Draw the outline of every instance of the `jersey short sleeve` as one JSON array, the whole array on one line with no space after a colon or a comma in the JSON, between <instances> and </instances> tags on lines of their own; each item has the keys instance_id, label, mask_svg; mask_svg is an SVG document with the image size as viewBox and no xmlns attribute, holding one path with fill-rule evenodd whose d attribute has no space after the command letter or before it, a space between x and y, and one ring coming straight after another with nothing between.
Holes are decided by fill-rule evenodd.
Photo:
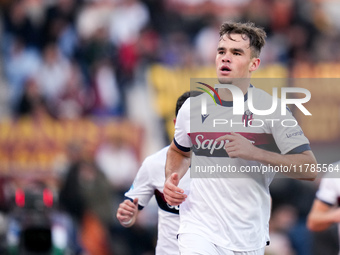
<instances>
[{"instance_id":1,"label":"jersey short sleeve","mask_svg":"<svg viewBox=\"0 0 340 255\"><path fill-rule=\"evenodd\" d=\"M188 98L183 105L179 111L176 120L174 142L177 147L178 148L183 151L188 152L192 146L192 144L189 133L190 133L190 98Z\"/></svg>"},{"instance_id":2,"label":"jersey short sleeve","mask_svg":"<svg viewBox=\"0 0 340 255\"><path fill-rule=\"evenodd\" d=\"M340 197L340 179L338 178L328 178L326 174L321 181L320 184L319 188L316 194L317 199L329 205L333 205L337 203L338 197ZM337 162L333 164L340 164L340 161Z\"/></svg>"},{"instance_id":3,"label":"jersey short sleeve","mask_svg":"<svg viewBox=\"0 0 340 255\"><path fill-rule=\"evenodd\" d=\"M271 132L279 149L282 154L295 154L305 152L303 151L311 150L308 139L307 139L297 121L290 110L287 107L286 115L281 115L281 111L276 111L274 115L269 122L268 120L267 122L270 126Z\"/></svg>"},{"instance_id":4,"label":"jersey short sleeve","mask_svg":"<svg viewBox=\"0 0 340 255\"><path fill-rule=\"evenodd\" d=\"M126 197L131 199L138 198L139 209L141 209L147 205L154 194L153 178L151 173L149 172L152 168L152 161L147 158L142 164L142 165L138 171L133 183L130 188L125 194Z\"/></svg>"}]
</instances>

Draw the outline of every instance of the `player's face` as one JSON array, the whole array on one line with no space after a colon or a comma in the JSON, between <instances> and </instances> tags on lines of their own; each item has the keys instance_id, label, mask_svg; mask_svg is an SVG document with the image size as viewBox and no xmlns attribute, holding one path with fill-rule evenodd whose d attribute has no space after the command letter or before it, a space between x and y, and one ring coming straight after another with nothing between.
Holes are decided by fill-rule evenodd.
<instances>
[{"instance_id":1,"label":"player's face","mask_svg":"<svg viewBox=\"0 0 340 255\"><path fill-rule=\"evenodd\" d=\"M251 72L257 69L259 65L260 61L259 59L251 56L251 52L249 39L239 34L230 34L231 40L226 34L221 38L218 45L216 59L216 66L217 76L220 83L229 84L238 83L234 81L238 78L250 78Z\"/></svg>"}]
</instances>

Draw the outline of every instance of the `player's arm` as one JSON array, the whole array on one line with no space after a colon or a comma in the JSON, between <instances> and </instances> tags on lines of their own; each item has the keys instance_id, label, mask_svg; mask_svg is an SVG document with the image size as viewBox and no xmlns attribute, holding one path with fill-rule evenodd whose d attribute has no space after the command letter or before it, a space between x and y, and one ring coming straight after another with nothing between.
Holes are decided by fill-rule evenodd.
<instances>
[{"instance_id":1,"label":"player's arm","mask_svg":"<svg viewBox=\"0 0 340 255\"><path fill-rule=\"evenodd\" d=\"M176 146L174 142L172 142L167 153L167 157L165 169L165 175L166 181L165 181L163 193L166 200L169 204L174 206L181 204L185 200L186 196L184 193L184 190L178 187L179 180L183 177L190 166L190 152L185 152L181 150Z\"/></svg>"},{"instance_id":2,"label":"player's arm","mask_svg":"<svg viewBox=\"0 0 340 255\"><path fill-rule=\"evenodd\" d=\"M315 199L311 210L308 216L307 221L307 226L309 230L314 231L321 231L325 230L329 227L334 223L339 223L340 221L340 208L335 208L330 205L323 202L318 199Z\"/></svg>"},{"instance_id":3,"label":"player's arm","mask_svg":"<svg viewBox=\"0 0 340 255\"><path fill-rule=\"evenodd\" d=\"M284 172L284 174L290 177L298 179L310 180L314 180L317 175L317 171L313 171L312 166L317 164L316 160L312 151L308 150L300 153L294 154L288 154L284 155L259 148L255 146L248 140L240 134L232 132L232 133L218 138L216 141L218 142L226 139L225 149L228 154L230 158L240 158L248 160L257 161L265 165L278 166L282 167L286 166L291 172Z\"/></svg>"},{"instance_id":4,"label":"player's arm","mask_svg":"<svg viewBox=\"0 0 340 255\"><path fill-rule=\"evenodd\" d=\"M317 176L317 171L312 167L316 166L317 162L311 150L308 150L300 153L294 154L289 154L283 155L278 153L267 151L259 148L255 147L254 160L255 160L265 165L278 166L285 166L291 171L285 172L287 171L282 172L287 176L293 178L313 181Z\"/></svg>"},{"instance_id":5,"label":"player's arm","mask_svg":"<svg viewBox=\"0 0 340 255\"><path fill-rule=\"evenodd\" d=\"M121 203L120 203L116 216L120 223L123 227L129 227L133 226L136 220L138 213L138 198L136 198L132 201L131 201L128 199L125 200Z\"/></svg>"},{"instance_id":6,"label":"player's arm","mask_svg":"<svg viewBox=\"0 0 340 255\"><path fill-rule=\"evenodd\" d=\"M154 156L150 156L145 159L140 167L134 180L133 184L129 190L124 194L127 198L120 204L116 213L116 216L122 226L127 227L133 226L135 222L139 211L144 207L141 205L147 205L151 198L154 194L154 180L150 174L155 170L161 170L154 167L154 163L155 161Z\"/></svg>"}]
</instances>

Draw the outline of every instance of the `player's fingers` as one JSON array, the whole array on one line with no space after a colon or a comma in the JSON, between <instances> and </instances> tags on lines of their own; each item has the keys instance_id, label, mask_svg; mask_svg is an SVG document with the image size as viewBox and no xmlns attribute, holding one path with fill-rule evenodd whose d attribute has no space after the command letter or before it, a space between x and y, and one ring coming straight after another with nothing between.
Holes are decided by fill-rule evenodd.
<instances>
[{"instance_id":1,"label":"player's fingers","mask_svg":"<svg viewBox=\"0 0 340 255\"><path fill-rule=\"evenodd\" d=\"M169 200L172 202L177 203L181 203L185 201L186 199L186 197L185 196L181 197L169 196Z\"/></svg>"},{"instance_id":2,"label":"player's fingers","mask_svg":"<svg viewBox=\"0 0 340 255\"><path fill-rule=\"evenodd\" d=\"M187 195L182 193L175 192L167 189L165 189L163 190L164 194L164 198L165 197L167 201L172 201L176 200L176 202L182 202L186 199Z\"/></svg>"},{"instance_id":3,"label":"player's fingers","mask_svg":"<svg viewBox=\"0 0 340 255\"><path fill-rule=\"evenodd\" d=\"M185 191L177 186L178 182L176 185L172 180L173 176L173 173L170 177L170 179L167 179L167 180L164 185L164 187L170 190L175 191L181 193L185 193L183 192ZM177 173L176 174L177 176Z\"/></svg>"},{"instance_id":4,"label":"player's fingers","mask_svg":"<svg viewBox=\"0 0 340 255\"><path fill-rule=\"evenodd\" d=\"M131 199L127 199L125 200L120 204L124 204L128 206L132 206L133 208L134 204L133 201L129 200Z\"/></svg>"},{"instance_id":5,"label":"player's fingers","mask_svg":"<svg viewBox=\"0 0 340 255\"><path fill-rule=\"evenodd\" d=\"M229 148L234 147L235 143L233 142L226 142L224 146L225 149Z\"/></svg>"},{"instance_id":6,"label":"player's fingers","mask_svg":"<svg viewBox=\"0 0 340 255\"><path fill-rule=\"evenodd\" d=\"M234 147L229 147L231 148L227 148L226 151L227 152L229 157L231 158L235 158L238 157L238 152L236 148Z\"/></svg>"},{"instance_id":7,"label":"player's fingers","mask_svg":"<svg viewBox=\"0 0 340 255\"><path fill-rule=\"evenodd\" d=\"M223 136L217 138L216 141L216 142L220 142L224 140L228 140L232 139L232 136L228 134L227 135L223 135Z\"/></svg>"},{"instance_id":8,"label":"player's fingers","mask_svg":"<svg viewBox=\"0 0 340 255\"><path fill-rule=\"evenodd\" d=\"M188 196L185 194L176 192L169 190L164 190L163 192L165 193L163 194L174 199L184 199Z\"/></svg>"},{"instance_id":9,"label":"player's fingers","mask_svg":"<svg viewBox=\"0 0 340 255\"><path fill-rule=\"evenodd\" d=\"M236 137L234 136L243 137L241 134L233 132L231 132L230 135L232 138L233 136Z\"/></svg>"},{"instance_id":10,"label":"player's fingers","mask_svg":"<svg viewBox=\"0 0 340 255\"><path fill-rule=\"evenodd\" d=\"M170 181L166 181L164 187L165 188L171 191L180 193L184 193L184 190L175 185L171 180Z\"/></svg>"},{"instance_id":11,"label":"player's fingers","mask_svg":"<svg viewBox=\"0 0 340 255\"><path fill-rule=\"evenodd\" d=\"M221 142L223 140L232 141L236 138L234 137L241 136L240 134L233 132L230 133L217 138L216 141L217 142Z\"/></svg>"},{"instance_id":12,"label":"player's fingers","mask_svg":"<svg viewBox=\"0 0 340 255\"><path fill-rule=\"evenodd\" d=\"M125 200L123 204L121 205L127 208L135 209L136 208L136 204L132 201L128 200ZM138 199L137 200L138 202Z\"/></svg>"},{"instance_id":13,"label":"player's fingers","mask_svg":"<svg viewBox=\"0 0 340 255\"><path fill-rule=\"evenodd\" d=\"M236 145L233 143L229 143L225 145L224 148L226 152L227 152L229 157L231 158L235 157L235 153L237 152L237 145Z\"/></svg>"},{"instance_id":14,"label":"player's fingers","mask_svg":"<svg viewBox=\"0 0 340 255\"><path fill-rule=\"evenodd\" d=\"M224 148L228 154L236 150L237 146L234 144L226 144L224 147Z\"/></svg>"},{"instance_id":15,"label":"player's fingers","mask_svg":"<svg viewBox=\"0 0 340 255\"><path fill-rule=\"evenodd\" d=\"M164 197L166 201L169 205L175 206L180 204L185 201L185 198L184 197L180 198L177 198L170 196L164 194Z\"/></svg>"},{"instance_id":16,"label":"player's fingers","mask_svg":"<svg viewBox=\"0 0 340 255\"><path fill-rule=\"evenodd\" d=\"M172 193L177 196L184 196L185 194L184 195L184 190L180 188L179 187L174 185L170 182L166 182L164 186L163 192L166 194L172 194Z\"/></svg>"},{"instance_id":17,"label":"player's fingers","mask_svg":"<svg viewBox=\"0 0 340 255\"><path fill-rule=\"evenodd\" d=\"M132 215L134 214L134 210L132 210L129 208L119 207L117 211L119 214L124 216L127 215Z\"/></svg>"},{"instance_id":18,"label":"player's fingers","mask_svg":"<svg viewBox=\"0 0 340 255\"><path fill-rule=\"evenodd\" d=\"M167 201L168 204L172 206L177 206L183 203L185 201L178 201L172 200L170 201L171 200Z\"/></svg>"},{"instance_id":19,"label":"player's fingers","mask_svg":"<svg viewBox=\"0 0 340 255\"><path fill-rule=\"evenodd\" d=\"M129 222L127 221L131 220L131 216L127 216L119 215L117 213L117 219L121 222Z\"/></svg>"},{"instance_id":20,"label":"player's fingers","mask_svg":"<svg viewBox=\"0 0 340 255\"><path fill-rule=\"evenodd\" d=\"M117 218L120 222L124 221L125 222L130 220L132 216L133 215L128 214L127 216L124 212L124 211L118 209L117 212L116 216Z\"/></svg>"},{"instance_id":21,"label":"player's fingers","mask_svg":"<svg viewBox=\"0 0 340 255\"><path fill-rule=\"evenodd\" d=\"M227 154L230 156L228 157L233 158L237 158L237 156L235 152L231 152Z\"/></svg>"},{"instance_id":22,"label":"player's fingers","mask_svg":"<svg viewBox=\"0 0 340 255\"><path fill-rule=\"evenodd\" d=\"M120 209L126 211L128 213L134 213L136 210L137 206L133 204L132 205L130 204L121 204L119 207Z\"/></svg>"},{"instance_id":23,"label":"player's fingers","mask_svg":"<svg viewBox=\"0 0 340 255\"><path fill-rule=\"evenodd\" d=\"M125 212L119 209L118 208L117 213L116 215L119 220L120 220L126 217L131 217L131 215L126 215Z\"/></svg>"}]
</instances>

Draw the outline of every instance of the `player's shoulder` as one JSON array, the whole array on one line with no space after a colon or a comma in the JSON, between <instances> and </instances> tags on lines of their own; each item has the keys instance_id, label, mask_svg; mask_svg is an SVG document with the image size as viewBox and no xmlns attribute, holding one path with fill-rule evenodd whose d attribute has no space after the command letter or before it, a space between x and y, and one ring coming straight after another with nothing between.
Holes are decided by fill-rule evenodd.
<instances>
[{"instance_id":1,"label":"player's shoulder","mask_svg":"<svg viewBox=\"0 0 340 255\"><path fill-rule=\"evenodd\" d=\"M181 108L182 109L188 108L192 107L196 105L200 106L201 105L202 97L206 96L203 94L205 93L203 93L198 95L192 96L186 99Z\"/></svg>"},{"instance_id":2,"label":"player's shoulder","mask_svg":"<svg viewBox=\"0 0 340 255\"><path fill-rule=\"evenodd\" d=\"M191 97L190 97L185 101L188 102L190 105L190 103L193 104L198 103L200 104L202 100L202 98L206 96L206 93L201 93L201 94Z\"/></svg>"},{"instance_id":3,"label":"player's shoulder","mask_svg":"<svg viewBox=\"0 0 340 255\"><path fill-rule=\"evenodd\" d=\"M190 119L190 114L191 110L198 106L199 105L198 102L200 102L196 100L196 97L190 97L188 98L187 98L179 110L178 114L176 119L177 119L176 123L182 123L182 122L187 120Z\"/></svg>"},{"instance_id":4,"label":"player's shoulder","mask_svg":"<svg viewBox=\"0 0 340 255\"><path fill-rule=\"evenodd\" d=\"M254 87L256 86L251 85L248 91L248 101L250 98L252 101L252 105L256 108L254 109L263 110L271 109L273 105L273 104L280 105L281 105L281 99L275 96L275 97L271 94L270 94L266 91L260 88ZM280 115L281 111L280 112L281 108L276 106L275 113ZM276 103L274 103L275 101L276 99ZM290 111L288 108L287 109Z\"/></svg>"},{"instance_id":5,"label":"player's shoulder","mask_svg":"<svg viewBox=\"0 0 340 255\"><path fill-rule=\"evenodd\" d=\"M152 165L161 164L165 164L166 156L167 152L169 148L169 145L165 147L156 152L145 158L144 162L143 160L143 165Z\"/></svg>"},{"instance_id":6,"label":"player's shoulder","mask_svg":"<svg viewBox=\"0 0 340 255\"><path fill-rule=\"evenodd\" d=\"M254 87L256 86L251 85L248 91L249 93L250 89L254 98L261 98L262 100L264 99L271 100L273 96L264 90L260 88Z\"/></svg>"},{"instance_id":7,"label":"player's shoulder","mask_svg":"<svg viewBox=\"0 0 340 255\"><path fill-rule=\"evenodd\" d=\"M186 99L185 102L184 102L179 110L179 112L184 111L189 109L192 101L192 97L191 99L190 97Z\"/></svg>"}]
</instances>

